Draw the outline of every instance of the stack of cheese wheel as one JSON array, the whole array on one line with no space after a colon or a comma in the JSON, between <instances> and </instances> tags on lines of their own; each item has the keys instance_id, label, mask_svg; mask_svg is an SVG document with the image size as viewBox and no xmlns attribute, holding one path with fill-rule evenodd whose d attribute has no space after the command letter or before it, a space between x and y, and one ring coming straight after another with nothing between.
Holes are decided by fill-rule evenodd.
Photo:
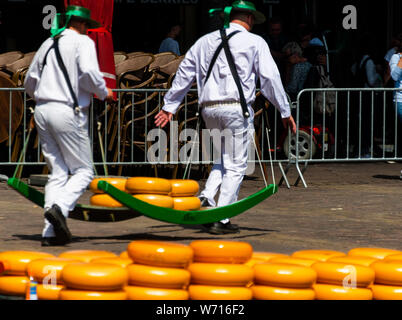
<instances>
[{"instance_id":1,"label":"stack of cheese wheel","mask_svg":"<svg viewBox=\"0 0 402 320\"><path fill-rule=\"evenodd\" d=\"M252 284L254 272L252 268L244 263L251 259L253 250L250 244L243 242L212 240L193 241L190 246L194 251L194 263L188 267L191 274L191 284L188 290L191 300L252 300L252 292L250 288Z\"/></svg>"},{"instance_id":2,"label":"stack of cheese wheel","mask_svg":"<svg viewBox=\"0 0 402 320\"><path fill-rule=\"evenodd\" d=\"M370 288L373 283L375 278L375 274L372 268L361 264L351 263L356 260L342 260L346 262L334 262L334 260L340 261L341 258L337 259L333 258L332 261L322 262L318 262L312 265L312 267L317 273L317 282L314 286L317 300L373 300L373 295Z\"/></svg>"},{"instance_id":3,"label":"stack of cheese wheel","mask_svg":"<svg viewBox=\"0 0 402 320\"><path fill-rule=\"evenodd\" d=\"M8 296L23 297L26 295L26 290L30 280L26 275L26 270L29 263L34 260L54 257L53 255L41 252L21 251L7 251L5 252L0 252L0 262L1 266L0 281L0 295Z\"/></svg>"},{"instance_id":4,"label":"stack of cheese wheel","mask_svg":"<svg viewBox=\"0 0 402 320\"><path fill-rule=\"evenodd\" d=\"M65 286L59 293L59 300L127 300L127 295L123 288L127 284L128 278L128 274L126 269L119 265L107 263L83 262L65 265L61 273L61 279Z\"/></svg>"},{"instance_id":5,"label":"stack of cheese wheel","mask_svg":"<svg viewBox=\"0 0 402 320\"><path fill-rule=\"evenodd\" d=\"M271 262L276 259L272 259L271 261L263 264L258 264L254 266L255 277L254 278L254 285L252 288L254 299L259 300L314 300L315 294L312 287L316 281L317 275L315 271L310 267L302 265L283 263L279 263Z\"/></svg>"},{"instance_id":6,"label":"stack of cheese wheel","mask_svg":"<svg viewBox=\"0 0 402 320\"><path fill-rule=\"evenodd\" d=\"M169 195L171 191L171 185L170 181L166 179L145 177L135 177L127 179L126 188L127 192L133 194L134 198L148 203L152 205L171 209L174 207L174 203L173 198Z\"/></svg>"},{"instance_id":7,"label":"stack of cheese wheel","mask_svg":"<svg viewBox=\"0 0 402 320\"><path fill-rule=\"evenodd\" d=\"M175 179L170 181L171 183L171 189L170 196L173 197L174 207L172 207L176 210L185 211L195 211L201 209L201 203L200 199L196 195L199 190L199 185L196 181L192 180L181 180Z\"/></svg>"},{"instance_id":8,"label":"stack of cheese wheel","mask_svg":"<svg viewBox=\"0 0 402 320\"><path fill-rule=\"evenodd\" d=\"M373 294L373 299L378 300L402 300L402 287L398 281L398 273L397 269L402 266L398 264L398 260L402 258L402 252L396 250L384 248L353 248L348 253L348 257L361 260L362 262L364 258L369 264L371 258L371 262L369 265L374 271L376 276L375 279L375 283L370 287ZM389 262L394 262L397 264L389 264ZM394 282L392 277L396 277Z\"/></svg>"},{"instance_id":9,"label":"stack of cheese wheel","mask_svg":"<svg viewBox=\"0 0 402 320\"><path fill-rule=\"evenodd\" d=\"M352 257L364 257L367 259L375 259L375 261L369 265L375 271L375 282L371 287L373 294L373 299L378 300L402 300L402 253L396 250L381 248L354 248L348 254Z\"/></svg>"},{"instance_id":10,"label":"stack of cheese wheel","mask_svg":"<svg viewBox=\"0 0 402 320\"><path fill-rule=\"evenodd\" d=\"M252 256L251 257L245 264L248 266L253 267L258 264L265 263L274 259L279 258L284 258L288 257L287 255L279 253L269 252L253 252Z\"/></svg>"},{"instance_id":11,"label":"stack of cheese wheel","mask_svg":"<svg viewBox=\"0 0 402 320\"><path fill-rule=\"evenodd\" d=\"M81 262L86 262L88 263L95 259L102 258L117 258L117 255L113 253L108 251L96 250L70 250L72 251L68 251L61 253L58 257L60 258L77 260Z\"/></svg>"},{"instance_id":12,"label":"stack of cheese wheel","mask_svg":"<svg viewBox=\"0 0 402 320\"><path fill-rule=\"evenodd\" d=\"M292 254L291 257L305 259L314 260L318 261L323 262L327 261L332 258L346 256L346 254L342 252L338 251L328 250L300 250L302 251L297 251Z\"/></svg>"},{"instance_id":13,"label":"stack of cheese wheel","mask_svg":"<svg viewBox=\"0 0 402 320\"><path fill-rule=\"evenodd\" d=\"M115 177L105 178L97 178L92 181L90 185L90 189L94 194L90 199L91 205L96 206L103 207L120 208L124 206L106 193L98 188L98 181L105 181L122 191L126 191L125 187L127 180L126 178Z\"/></svg>"},{"instance_id":14,"label":"stack of cheese wheel","mask_svg":"<svg viewBox=\"0 0 402 320\"><path fill-rule=\"evenodd\" d=\"M190 272L186 269L193 259L193 250L187 245L155 241L147 241L134 241L130 243L127 249L128 254L134 263L127 267L128 275L128 286L125 287L129 300L188 300L189 297L187 289L190 281Z\"/></svg>"},{"instance_id":15,"label":"stack of cheese wheel","mask_svg":"<svg viewBox=\"0 0 402 320\"><path fill-rule=\"evenodd\" d=\"M61 273L64 267L69 264L73 263L77 263L81 261L71 259L57 258L46 258L34 260L27 265L26 272L27 275L30 279L32 277L37 283L37 295L39 300L58 300L60 290L64 288L64 285L61 279Z\"/></svg>"}]
</instances>

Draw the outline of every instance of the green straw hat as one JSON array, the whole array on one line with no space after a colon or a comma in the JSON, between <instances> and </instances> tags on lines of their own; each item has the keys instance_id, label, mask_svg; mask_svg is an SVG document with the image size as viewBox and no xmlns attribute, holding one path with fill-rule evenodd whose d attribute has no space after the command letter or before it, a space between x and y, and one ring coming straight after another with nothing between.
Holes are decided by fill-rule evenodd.
<instances>
[{"instance_id":1,"label":"green straw hat","mask_svg":"<svg viewBox=\"0 0 402 320\"><path fill-rule=\"evenodd\" d=\"M233 10L247 12L253 14L255 19L255 24L261 24L265 22L266 18L264 14L256 10L254 3L247 1L239 0L232 2L232 6L227 7L223 9L222 8L214 9L210 9L209 13L211 17L215 12L224 11L225 28L228 28L229 26L230 19L230 15Z\"/></svg>"},{"instance_id":2,"label":"green straw hat","mask_svg":"<svg viewBox=\"0 0 402 320\"><path fill-rule=\"evenodd\" d=\"M51 29L51 36L54 37L58 35L65 30L72 17L76 17L86 21L89 29L93 29L101 27L100 23L96 21L91 19L91 11L85 7L77 6L68 6L66 12L62 14L57 14L53 22ZM65 22L64 26L60 26L61 23L64 17L65 15Z\"/></svg>"}]
</instances>

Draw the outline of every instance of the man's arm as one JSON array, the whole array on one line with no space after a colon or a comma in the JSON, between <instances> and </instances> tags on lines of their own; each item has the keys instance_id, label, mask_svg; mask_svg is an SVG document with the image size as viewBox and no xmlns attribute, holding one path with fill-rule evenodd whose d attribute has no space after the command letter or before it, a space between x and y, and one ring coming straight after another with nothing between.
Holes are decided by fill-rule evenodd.
<instances>
[{"instance_id":1,"label":"man's arm","mask_svg":"<svg viewBox=\"0 0 402 320\"><path fill-rule=\"evenodd\" d=\"M196 75L196 62L195 57L193 53L193 47L186 55L179 67L174 80L171 88L165 96L164 101L164 106L162 110L156 115L155 120L155 125L163 127L171 120L179 107L185 96L191 87L195 79Z\"/></svg>"},{"instance_id":2,"label":"man's arm","mask_svg":"<svg viewBox=\"0 0 402 320\"><path fill-rule=\"evenodd\" d=\"M95 45L93 41L89 39L89 41L82 41L79 47L78 52L78 63L79 69L81 73L79 79L79 86L83 88L88 92L95 94L101 100L110 99L111 92L106 86L106 84L102 74L99 68Z\"/></svg>"},{"instance_id":3,"label":"man's arm","mask_svg":"<svg viewBox=\"0 0 402 320\"><path fill-rule=\"evenodd\" d=\"M34 94L39 81L41 76L43 66L41 66L46 52L50 49L51 43L49 39L44 42L38 50L33 59L30 65L24 81L24 87L28 95L32 98L34 98Z\"/></svg>"}]
</instances>

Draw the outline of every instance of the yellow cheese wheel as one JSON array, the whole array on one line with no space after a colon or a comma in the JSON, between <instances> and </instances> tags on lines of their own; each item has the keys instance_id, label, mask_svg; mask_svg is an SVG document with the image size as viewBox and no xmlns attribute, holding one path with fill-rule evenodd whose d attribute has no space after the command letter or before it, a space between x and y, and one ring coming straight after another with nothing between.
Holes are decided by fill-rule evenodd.
<instances>
[{"instance_id":1,"label":"yellow cheese wheel","mask_svg":"<svg viewBox=\"0 0 402 320\"><path fill-rule=\"evenodd\" d=\"M316 296L316 300L373 300L373 294L371 290L366 288L350 288L341 286L337 286L328 284L318 284L318 283L313 286Z\"/></svg>"},{"instance_id":2,"label":"yellow cheese wheel","mask_svg":"<svg viewBox=\"0 0 402 320\"><path fill-rule=\"evenodd\" d=\"M300 251L295 252L290 256L297 258L308 259L320 261L324 262L332 258L336 257L345 256L346 254L342 252L329 250L302 250Z\"/></svg>"},{"instance_id":3,"label":"yellow cheese wheel","mask_svg":"<svg viewBox=\"0 0 402 320\"><path fill-rule=\"evenodd\" d=\"M312 265L312 267L317 273L317 283L332 284L342 286L344 283L348 285L346 286L355 285L363 288L367 287L373 283L375 278L375 273L371 268L364 266L358 265L354 265L342 263L330 262L318 262Z\"/></svg>"},{"instance_id":4,"label":"yellow cheese wheel","mask_svg":"<svg viewBox=\"0 0 402 320\"><path fill-rule=\"evenodd\" d=\"M125 188L127 180L126 178L113 177L109 178L105 177L103 178L97 178L95 179L91 182L89 187L92 192L96 194L103 194L104 192L105 191L101 190L98 189L98 185L99 181L105 181L121 191L125 191Z\"/></svg>"},{"instance_id":5,"label":"yellow cheese wheel","mask_svg":"<svg viewBox=\"0 0 402 320\"><path fill-rule=\"evenodd\" d=\"M109 195L107 194L94 194L90 199L90 204L93 206L103 207L114 208L120 208L124 207L121 203L116 200Z\"/></svg>"},{"instance_id":6,"label":"yellow cheese wheel","mask_svg":"<svg viewBox=\"0 0 402 320\"><path fill-rule=\"evenodd\" d=\"M253 295L251 289L243 287L236 287L214 286L194 285L190 285L188 291L189 292L190 300L251 300Z\"/></svg>"},{"instance_id":7,"label":"yellow cheese wheel","mask_svg":"<svg viewBox=\"0 0 402 320\"><path fill-rule=\"evenodd\" d=\"M345 256L343 257L337 257L329 259L328 262L332 262L348 264L353 265L360 265L368 267L373 263L377 261L378 261L378 259L369 257L359 256Z\"/></svg>"},{"instance_id":8,"label":"yellow cheese wheel","mask_svg":"<svg viewBox=\"0 0 402 320\"><path fill-rule=\"evenodd\" d=\"M122 252L119 256L121 258L129 258L128 252L126 251Z\"/></svg>"},{"instance_id":9,"label":"yellow cheese wheel","mask_svg":"<svg viewBox=\"0 0 402 320\"><path fill-rule=\"evenodd\" d=\"M156 241L140 240L131 242L128 246L128 253L131 259L137 264L175 268L185 268L193 261L193 251L191 247L186 245L174 243Z\"/></svg>"},{"instance_id":10,"label":"yellow cheese wheel","mask_svg":"<svg viewBox=\"0 0 402 320\"><path fill-rule=\"evenodd\" d=\"M110 264L90 263L79 263L75 264L70 264L64 267L62 274L62 280L67 288L82 290L105 291L116 291L122 289L128 280L128 275L127 270L119 266Z\"/></svg>"},{"instance_id":11,"label":"yellow cheese wheel","mask_svg":"<svg viewBox=\"0 0 402 320\"><path fill-rule=\"evenodd\" d=\"M115 257L109 258L105 257L107 258L96 258L91 260L91 263L106 263L120 266L124 268L126 268L134 262L129 258L125 258Z\"/></svg>"},{"instance_id":12,"label":"yellow cheese wheel","mask_svg":"<svg viewBox=\"0 0 402 320\"><path fill-rule=\"evenodd\" d=\"M371 289L373 293L373 299L376 300L402 300L402 287L384 285L375 284L371 286Z\"/></svg>"},{"instance_id":13,"label":"yellow cheese wheel","mask_svg":"<svg viewBox=\"0 0 402 320\"><path fill-rule=\"evenodd\" d=\"M188 269L191 274L191 283L212 286L233 286L238 287L250 285L253 280L254 274L253 269L243 264L225 264L195 263L190 265Z\"/></svg>"},{"instance_id":14,"label":"yellow cheese wheel","mask_svg":"<svg viewBox=\"0 0 402 320\"><path fill-rule=\"evenodd\" d=\"M242 264L246 262L251 259L253 250L251 244L244 242L231 241L217 240L196 240L191 243L190 246L194 251L194 262L213 263L221 263Z\"/></svg>"},{"instance_id":15,"label":"yellow cheese wheel","mask_svg":"<svg viewBox=\"0 0 402 320\"><path fill-rule=\"evenodd\" d=\"M395 286L402 286L402 261L379 261L372 264L371 267L375 273L375 284L381 284Z\"/></svg>"},{"instance_id":16,"label":"yellow cheese wheel","mask_svg":"<svg viewBox=\"0 0 402 320\"><path fill-rule=\"evenodd\" d=\"M59 258L78 260L82 262L89 262L94 259L99 258L112 258L117 257L117 255L113 253L108 251L94 250L70 250L72 251L67 251L60 254Z\"/></svg>"},{"instance_id":17,"label":"yellow cheese wheel","mask_svg":"<svg viewBox=\"0 0 402 320\"><path fill-rule=\"evenodd\" d=\"M266 263L266 261L258 259L253 259L253 258L244 263L244 265L245 265L249 267L254 268L255 265L260 264Z\"/></svg>"},{"instance_id":18,"label":"yellow cheese wheel","mask_svg":"<svg viewBox=\"0 0 402 320\"><path fill-rule=\"evenodd\" d=\"M0 294L2 295L13 296L25 296L28 283L29 283L29 278L24 276L1 276L0 279Z\"/></svg>"},{"instance_id":19,"label":"yellow cheese wheel","mask_svg":"<svg viewBox=\"0 0 402 320\"><path fill-rule=\"evenodd\" d=\"M251 287L253 294L253 298L257 300L315 300L315 294L314 290L310 288L300 289L277 287L264 286L256 285Z\"/></svg>"},{"instance_id":20,"label":"yellow cheese wheel","mask_svg":"<svg viewBox=\"0 0 402 320\"><path fill-rule=\"evenodd\" d=\"M177 289L186 289L190 282L190 278L191 276L189 271L184 269L172 268L167 268L133 264L127 267L129 279L129 285L133 286L146 287L156 288Z\"/></svg>"},{"instance_id":21,"label":"yellow cheese wheel","mask_svg":"<svg viewBox=\"0 0 402 320\"><path fill-rule=\"evenodd\" d=\"M59 300L79 300L77 301L86 300L108 300L112 301L127 300L127 294L124 290L118 291L92 291L76 290L62 289L59 294Z\"/></svg>"},{"instance_id":22,"label":"yellow cheese wheel","mask_svg":"<svg viewBox=\"0 0 402 320\"><path fill-rule=\"evenodd\" d=\"M177 198L173 198L174 206L173 208L176 210L187 211L196 211L200 209L201 207L201 202L199 198L195 197L175 197Z\"/></svg>"},{"instance_id":23,"label":"yellow cheese wheel","mask_svg":"<svg viewBox=\"0 0 402 320\"><path fill-rule=\"evenodd\" d=\"M254 267L254 274L255 272L254 280L255 284L262 285L278 287L297 288L309 288L315 283L317 276L316 272L311 268L297 265L283 264L267 263L265 264L259 264Z\"/></svg>"},{"instance_id":24,"label":"yellow cheese wheel","mask_svg":"<svg viewBox=\"0 0 402 320\"><path fill-rule=\"evenodd\" d=\"M270 262L269 263L289 264L293 265L297 265L301 266L310 267L315 263L317 262L317 260L307 259L296 258L290 257L277 257L279 258L274 258L268 261Z\"/></svg>"},{"instance_id":25,"label":"yellow cheese wheel","mask_svg":"<svg viewBox=\"0 0 402 320\"><path fill-rule=\"evenodd\" d=\"M388 256L384 258L384 260L389 261L402 261L402 254L391 254L393 255L388 255Z\"/></svg>"},{"instance_id":26,"label":"yellow cheese wheel","mask_svg":"<svg viewBox=\"0 0 402 320\"><path fill-rule=\"evenodd\" d=\"M136 194L138 195L134 195L134 198L155 206L166 208L173 209L174 205L174 202L172 197L164 195L150 194Z\"/></svg>"},{"instance_id":27,"label":"yellow cheese wheel","mask_svg":"<svg viewBox=\"0 0 402 320\"><path fill-rule=\"evenodd\" d=\"M401 254L401 252L396 250L383 248L357 248L350 250L348 253L349 256L361 256L370 257L378 259L383 259L390 255L397 254Z\"/></svg>"},{"instance_id":28,"label":"yellow cheese wheel","mask_svg":"<svg viewBox=\"0 0 402 320\"><path fill-rule=\"evenodd\" d=\"M146 177L136 177L128 179L126 185L126 189L129 193L136 194L151 194L168 195L171 191L172 186L170 181L166 179Z\"/></svg>"},{"instance_id":29,"label":"yellow cheese wheel","mask_svg":"<svg viewBox=\"0 0 402 320\"><path fill-rule=\"evenodd\" d=\"M58 300L60 291L66 287L59 285L46 285L38 284L36 290L37 288L37 296L39 300Z\"/></svg>"},{"instance_id":30,"label":"yellow cheese wheel","mask_svg":"<svg viewBox=\"0 0 402 320\"><path fill-rule=\"evenodd\" d=\"M127 294L128 300L189 300L189 293L185 290L169 289L153 288L145 287L129 286L125 286L125 290Z\"/></svg>"},{"instance_id":31,"label":"yellow cheese wheel","mask_svg":"<svg viewBox=\"0 0 402 320\"><path fill-rule=\"evenodd\" d=\"M252 259L256 259L261 260L266 262L271 260L275 258L286 257L288 257L288 255L283 254L279 253L267 252L253 252L252 257Z\"/></svg>"},{"instance_id":32,"label":"yellow cheese wheel","mask_svg":"<svg viewBox=\"0 0 402 320\"><path fill-rule=\"evenodd\" d=\"M61 284L61 272L66 265L73 263L77 263L81 262L78 260L59 258L47 258L45 259L38 259L31 262L27 265L26 273L28 277L33 277L38 283L43 281L45 279L46 284L53 282L51 281L58 283L56 284Z\"/></svg>"},{"instance_id":33,"label":"yellow cheese wheel","mask_svg":"<svg viewBox=\"0 0 402 320\"><path fill-rule=\"evenodd\" d=\"M0 261L0 274L1 276L4 271L5 273L5 271L9 266L8 262L4 261Z\"/></svg>"},{"instance_id":34,"label":"yellow cheese wheel","mask_svg":"<svg viewBox=\"0 0 402 320\"><path fill-rule=\"evenodd\" d=\"M192 197L196 195L198 193L199 189L199 185L197 181L193 180L186 180L172 179L174 180L170 180L171 184L171 190L170 195L173 197Z\"/></svg>"},{"instance_id":35,"label":"yellow cheese wheel","mask_svg":"<svg viewBox=\"0 0 402 320\"><path fill-rule=\"evenodd\" d=\"M52 254L42 252L20 251L6 251L4 252L0 252L0 261L3 262L5 270L3 273L5 275L18 275L25 276L26 268L29 263L34 260L38 259L54 257Z\"/></svg>"}]
</instances>

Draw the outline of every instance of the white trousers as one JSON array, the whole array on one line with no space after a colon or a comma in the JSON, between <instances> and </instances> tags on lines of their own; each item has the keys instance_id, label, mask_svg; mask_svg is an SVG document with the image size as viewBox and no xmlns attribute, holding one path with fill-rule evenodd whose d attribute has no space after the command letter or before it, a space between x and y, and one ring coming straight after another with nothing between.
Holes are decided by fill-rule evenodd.
<instances>
[{"instance_id":1,"label":"white trousers","mask_svg":"<svg viewBox=\"0 0 402 320\"><path fill-rule=\"evenodd\" d=\"M247 169L248 151L254 130L254 111L249 107L250 117L244 119L241 106L238 102L232 104L226 104L214 107L206 107L202 108L201 113L207 128L211 131L214 143L214 150L218 152L219 157L215 157L214 165L205 186L205 188L199 196L207 198L210 206L225 206L237 202L240 187ZM215 202L215 197L218 191L220 191L218 202ZM215 136L220 132L221 138ZM223 224L230 220L223 220Z\"/></svg>"},{"instance_id":2,"label":"white trousers","mask_svg":"<svg viewBox=\"0 0 402 320\"><path fill-rule=\"evenodd\" d=\"M43 154L49 169L50 173L48 181L45 187L45 211L52 207L53 204L57 204L61 208L63 215L67 218L70 211L74 209L77 201L85 191L87 187L93 178L92 158L89 138L88 133L88 109L84 109L76 116L72 107L63 104L52 102L37 105L35 112L35 122L39 135ZM52 225L45 218L45 226L41 236L45 237L54 237L55 235ZM72 176L69 180L69 172Z\"/></svg>"}]
</instances>

